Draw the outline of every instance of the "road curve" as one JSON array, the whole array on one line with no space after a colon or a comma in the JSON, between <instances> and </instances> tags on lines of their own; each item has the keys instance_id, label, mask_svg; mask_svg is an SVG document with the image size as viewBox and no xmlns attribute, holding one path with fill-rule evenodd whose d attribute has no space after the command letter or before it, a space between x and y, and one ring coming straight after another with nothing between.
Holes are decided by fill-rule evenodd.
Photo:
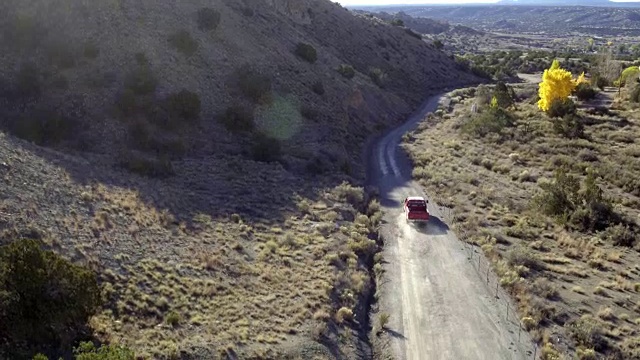
<instances>
[{"instance_id":1,"label":"road curve","mask_svg":"<svg viewBox=\"0 0 640 360\"><path fill-rule=\"evenodd\" d=\"M524 332L518 341L518 326L505 319L504 299L495 299L495 289L491 290L471 262L462 244L444 222L440 209L411 177L412 167L410 160L399 146L404 133L415 128L428 113L434 111L442 95L431 97L403 126L393 130L369 147L368 170L369 183L379 188L384 217L381 232L385 242L384 257L385 277L379 286L381 311L387 312L391 316L387 326L390 337L389 349L397 360L435 359L458 360L470 359L474 360L533 359L532 346ZM401 202L407 195L421 195L429 199L429 207L432 217L425 229L406 224L402 212Z\"/></svg>"}]
</instances>

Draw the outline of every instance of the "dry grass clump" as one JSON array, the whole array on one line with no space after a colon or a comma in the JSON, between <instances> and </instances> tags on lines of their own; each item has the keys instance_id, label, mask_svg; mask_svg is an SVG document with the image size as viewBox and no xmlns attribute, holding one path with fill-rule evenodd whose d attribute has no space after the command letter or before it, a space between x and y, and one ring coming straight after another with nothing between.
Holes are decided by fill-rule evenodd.
<instances>
[{"instance_id":1,"label":"dry grass clump","mask_svg":"<svg viewBox=\"0 0 640 360\"><path fill-rule=\"evenodd\" d=\"M572 351L575 356L587 359L620 351L637 352L624 337L605 337L611 330L599 322L613 323L621 319L617 315L634 308L623 299L637 294L640 272L631 270L639 260L637 243L640 214L634 179L640 178L640 159L631 152L628 136L640 136L637 114L629 111L614 115L587 115L578 109L578 116L591 118L584 125L584 138L569 138L555 132L551 121L533 105L525 102L517 102L517 109L511 108L507 121L498 127L487 118L475 124L488 131L480 133L469 132L467 124L474 116L470 111L473 98L463 94L461 101L449 112L432 115L413 133L408 136L404 144L415 164L413 177L425 187L428 193L435 194L455 210L454 226L463 240L479 246L492 261L501 283L518 301L521 317L527 328L541 335L549 327L565 329L559 334L573 341ZM553 181L560 166L576 179L577 192L566 199L601 199L603 206L611 206L605 213L599 205L591 207L578 204L568 217L545 215L532 199ZM602 125L618 121L615 115L629 120L623 132ZM629 338L640 339L638 324L630 322ZM550 357L557 350L538 336ZM580 319L575 311L582 307L591 318ZM594 180L589 179L587 169L595 170ZM587 192L602 188L602 196ZM547 203L558 200L549 196ZM589 181L595 181L595 188Z\"/></svg>"}]
</instances>

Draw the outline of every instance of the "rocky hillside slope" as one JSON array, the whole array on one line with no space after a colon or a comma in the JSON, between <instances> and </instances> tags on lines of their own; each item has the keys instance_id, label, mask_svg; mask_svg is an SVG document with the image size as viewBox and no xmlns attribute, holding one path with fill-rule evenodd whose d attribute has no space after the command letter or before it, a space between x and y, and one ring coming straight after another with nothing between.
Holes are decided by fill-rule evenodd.
<instances>
[{"instance_id":1,"label":"rocky hillside slope","mask_svg":"<svg viewBox=\"0 0 640 360\"><path fill-rule=\"evenodd\" d=\"M336 358L371 353L361 335L367 332L367 302L372 296L371 260L377 246L373 236L379 216L376 206L356 184L363 174L362 147L368 137L403 120L425 97L442 89L479 81L411 31L357 16L328 0L238 0L174 2L143 0L82 1L11 0L0 2L0 179L0 244L24 236L41 238L50 248L74 261L84 263L99 271L107 302L90 324L98 340L126 344L146 358Z\"/></svg>"},{"instance_id":2,"label":"rocky hillside slope","mask_svg":"<svg viewBox=\"0 0 640 360\"><path fill-rule=\"evenodd\" d=\"M469 27L461 25L451 25L446 21L433 19L426 17L413 17L403 11L392 14L383 11L379 12L371 12L360 10L354 10L355 13L362 14L366 16L374 16L388 22L393 21L397 19L401 20L403 25L422 34L441 34L445 35L452 34L457 34L478 35L483 33Z\"/></svg>"},{"instance_id":3,"label":"rocky hillside slope","mask_svg":"<svg viewBox=\"0 0 640 360\"><path fill-rule=\"evenodd\" d=\"M138 131L169 122L185 131L186 147L194 154L237 151L239 138L228 133L219 121L233 104L242 109L231 115L254 113L264 128L276 126L267 119L274 103L288 109L291 105L302 110L302 117L292 115L290 132L280 136L288 144L321 144L333 157L346 155L343 146L357 145L362 138L354 138L355 134L364 135L374 128L396 122L430 92L437 88L469 81L467 75L457 70L451 71L452 60L403 30L356 18L348 11L328 1L310 0L299 2L282 0L209 2L203 0L180 4L122 0L93 3L68 0L61 6L37 0L4 2L0 7L3 31L2 76L6 128L16 128L17 117L56 111L69 123L58 137L67 140L66 134L82 132L82 144L73 144L86 150L110 154L124 146L127 121L113 122L113 118L135 118ZM187 129L182 120L170 121L170 116L157 111L155 105L182 90L196 93L201 105ZM293 54L301 41L316 49L317 59L312 64ZM335 70L342 64L352 66L355 72L352 80ZM265 105L263 95L277 100Z\"/></svg>"}]
</instances>

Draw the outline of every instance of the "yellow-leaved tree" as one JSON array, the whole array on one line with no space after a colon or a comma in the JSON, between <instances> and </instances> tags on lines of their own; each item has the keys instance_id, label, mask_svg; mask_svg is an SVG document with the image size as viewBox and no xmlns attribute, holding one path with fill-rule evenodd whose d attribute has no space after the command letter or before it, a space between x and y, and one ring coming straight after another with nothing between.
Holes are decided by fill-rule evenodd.
<instances>
[{"instance_id":1,"label":"yellow-leaved tree","mask_svg":"<svg viewBox=\"0 0 640 360\"><path fill-rule=\"evenodd\" d=\"M538 108L544 111L550 110L549 109L554 100L564 100L568 98L576 86L576 82L572 78L572 74L568 71L561 68L557 59L553 61L553 62L550 68L545 70L543 74L542 81L539 85L539 95L540 99L538 102Z\"/></svg>"},{"instance_id":2,"label":"yellow-leaved tree","mask_svg":"<svg viewBox=\"0 0 640 360\"><path fill-rule=\"evenodd\" d=\"M581 84L588 84L591 82L585 78L585 74L583 71L581 74L574 82L576 86L576 87Z\"/></svg>"}]
</instances>

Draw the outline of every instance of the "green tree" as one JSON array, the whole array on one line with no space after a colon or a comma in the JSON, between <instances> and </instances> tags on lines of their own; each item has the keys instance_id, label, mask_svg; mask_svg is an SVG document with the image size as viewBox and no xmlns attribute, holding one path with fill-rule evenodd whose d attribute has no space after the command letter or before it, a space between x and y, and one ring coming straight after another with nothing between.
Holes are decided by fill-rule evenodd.
<instances>
[{"instance_id":1,"label":"green tree","mask_svg":"<svg viewBox=\"0 0 640 360\"><path fill-rule=\"evenodd\" d=\"M103 345L99 348L96 348L92 342L82 342L78 347L74 349L75 360L135 360L135 353L126 347L115 345Z\"/></svg>"},{"instance_id":2,"label":"green tree","mask_svg":"<svg viewBox=\"0 0 640 360\"><path fill-rule=\"evenodd\" d=\"M6 343L16 345L27 344L33 348L43 348L48 347L65 348L78 339L83 332L90 316L94 314L100 304L100 291L95 274L88 269L73 264L52 252L43 250L37 240L16 240L5 246L0 247L0 298L0 342L4 339Z\"/></svg>"}]
</instances>

